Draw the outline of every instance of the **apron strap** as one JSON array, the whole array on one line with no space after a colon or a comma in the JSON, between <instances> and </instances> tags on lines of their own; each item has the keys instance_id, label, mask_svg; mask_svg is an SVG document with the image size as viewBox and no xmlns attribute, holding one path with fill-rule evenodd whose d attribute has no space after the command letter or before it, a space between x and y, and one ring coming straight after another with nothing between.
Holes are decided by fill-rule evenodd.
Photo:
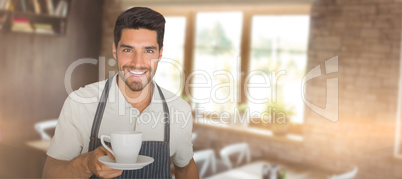
<instances>
[{"instance_id":1,"label":"apron strap","mask_svg":"<svg viewBox=\"0 0 402 179\"><path fill-rule=\"evenodd\" d=\"M157 88L158 88L159 93L163 103L164 119L165 124L164 135L164 142L169 143L170 141L170 116L168 106L166 102L165 98L162 92L162 91L159 86L155 83Z\"/></svg>"},{"instance_id":2,"label":"apron strap","mask_svg":"<svg viewBox=\"0 0 402 179\"><path fill-rule=\"evenodd\" d=\"M99 102L97 108L94 118L92 126L91 133L89 148L89 151L93 151L96 147L96 141L98 138L98 134L101 122L104 112L106 104L108 97L111 84L111 80L117 75L114 75L107 80Z\"/></svg>"}]
</instances>

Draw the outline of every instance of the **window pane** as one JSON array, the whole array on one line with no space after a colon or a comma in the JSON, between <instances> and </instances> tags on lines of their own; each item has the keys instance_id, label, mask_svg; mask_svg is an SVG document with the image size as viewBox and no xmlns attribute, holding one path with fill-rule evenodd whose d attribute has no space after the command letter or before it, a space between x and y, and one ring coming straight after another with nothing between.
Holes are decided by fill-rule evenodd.
<instances>
[{"instance_id":1,"label":"window pane","mask_svg":"<svg viewBox=\"0 0 402 179\"><path fill-rule=\"evenodd\" d=\"M165 28L164 42L163 51L163 55L161 60L158 65L157 73L156 73L154 78L157 83L164 88L180 96L184 85L183 76L183 61L184 43L185 33L186 21L185 17L165 17L166 21Z\"/></svg>"},{"instance_id":2,"label":"window pane","mask_svg":"<svg viewBox=\"0 0 402 179\"><path fill-rule=\"evenodd\" d=\"M196 104L195 106L205 111L214 112L221 112L225 111L229 112L233 112L233 109L236 105L236 98L238 93L237 86L239 71L239 60L242 19L242 12L221 12L219 13L198 13L196 19L196 38L194 56L194 70L192 74L192 101Z\"/></svg>"},{"instance_id":3,"label":"window pane","mask_svg":"<svg viewBox=\"0 0 402 179\"><path fill-rule=\"evenodd\" d=\"M248 90L245 95L248 95L248 103L250 108L250 112L266 112L269 110L269 106L273 107L278 106L279 110L283 106L287 110L279 111L285 113L293 123L303 123L303 104L301 96L301 80L305 71L307 59L307 55L309 16L254 16L252 20L252 36L250 72L255 75L250 75Z\"/></svg>"}]
</instances>

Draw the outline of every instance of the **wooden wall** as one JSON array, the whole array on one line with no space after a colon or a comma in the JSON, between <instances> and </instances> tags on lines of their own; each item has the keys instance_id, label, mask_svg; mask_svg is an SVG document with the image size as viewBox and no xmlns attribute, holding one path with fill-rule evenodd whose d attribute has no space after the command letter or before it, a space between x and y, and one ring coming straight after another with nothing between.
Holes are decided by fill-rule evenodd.
<instances>
[{"instance_id":1,"label":"wooden wall","mask_svg":"<svg viewBox=\"0 0 402 179\"><path fill-rule=\"evenodd\" d=\"M57 118L64 102L68 94L65 89L64 80L67 68L75 61L82 58L89 58L98 59L100 54L101 34L101 26L103 1L93 0L80 1L78 0L72 0L68 17L66 35L62 36L57 36L4 32L0 32L0 146L0 166L6 166L1 164L4 157L19 156L16 152L23 147L26 140L39 139L39 135L34 131L33 126L35 122L52 118ZM80 65L73 73L71 82L74 90L87 84L98 81L98 67L94 65ZM42 168L36 169L24 163L22 158L14 158L14 165L7 164L9 171L2 171L0 168L0 177L40 177ZM3 153L6 151L12 151L9 146L14 147L16 153ZM39 164L44 164L39 161Z\"/></svg>"}]
</instances>

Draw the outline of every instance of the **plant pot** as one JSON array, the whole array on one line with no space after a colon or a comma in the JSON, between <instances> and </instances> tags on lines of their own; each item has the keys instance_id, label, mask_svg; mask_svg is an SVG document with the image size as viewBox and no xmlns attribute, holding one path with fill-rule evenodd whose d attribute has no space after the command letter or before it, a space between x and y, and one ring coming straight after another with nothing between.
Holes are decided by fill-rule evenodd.
<instances>
[{"instance_id":1,"label":"plant pot","mask_svg":"<svg viewBox=\"0 0 402 179\"><path fill-rule=\"evenodd\" d=\"M270 124L270 128L274 135L281 136L285 135L289 132L290 126L289 122L288 121L287 119L285 123L275 124Z\"/></svg>"}]
</instances>

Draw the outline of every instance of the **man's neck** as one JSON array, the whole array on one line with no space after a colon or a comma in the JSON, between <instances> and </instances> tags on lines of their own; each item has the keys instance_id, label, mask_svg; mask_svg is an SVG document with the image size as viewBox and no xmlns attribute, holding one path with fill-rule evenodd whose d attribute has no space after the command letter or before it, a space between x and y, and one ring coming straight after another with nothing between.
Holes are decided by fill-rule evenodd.
<instances>
[{"instance_id":1,"label":"man's neck","mask_svg":"<svg viewBox=\"0 0 402 179\"><path fill-rule=\"evenodd\" d=\"M127 102L137 109L141 112L149 105L152 99L154 86L152 82L148 83L145 88L140 91L132 91L126 84L118 75L117 77L117 84L119 88Z\"/></svg>"}]
</instances>

